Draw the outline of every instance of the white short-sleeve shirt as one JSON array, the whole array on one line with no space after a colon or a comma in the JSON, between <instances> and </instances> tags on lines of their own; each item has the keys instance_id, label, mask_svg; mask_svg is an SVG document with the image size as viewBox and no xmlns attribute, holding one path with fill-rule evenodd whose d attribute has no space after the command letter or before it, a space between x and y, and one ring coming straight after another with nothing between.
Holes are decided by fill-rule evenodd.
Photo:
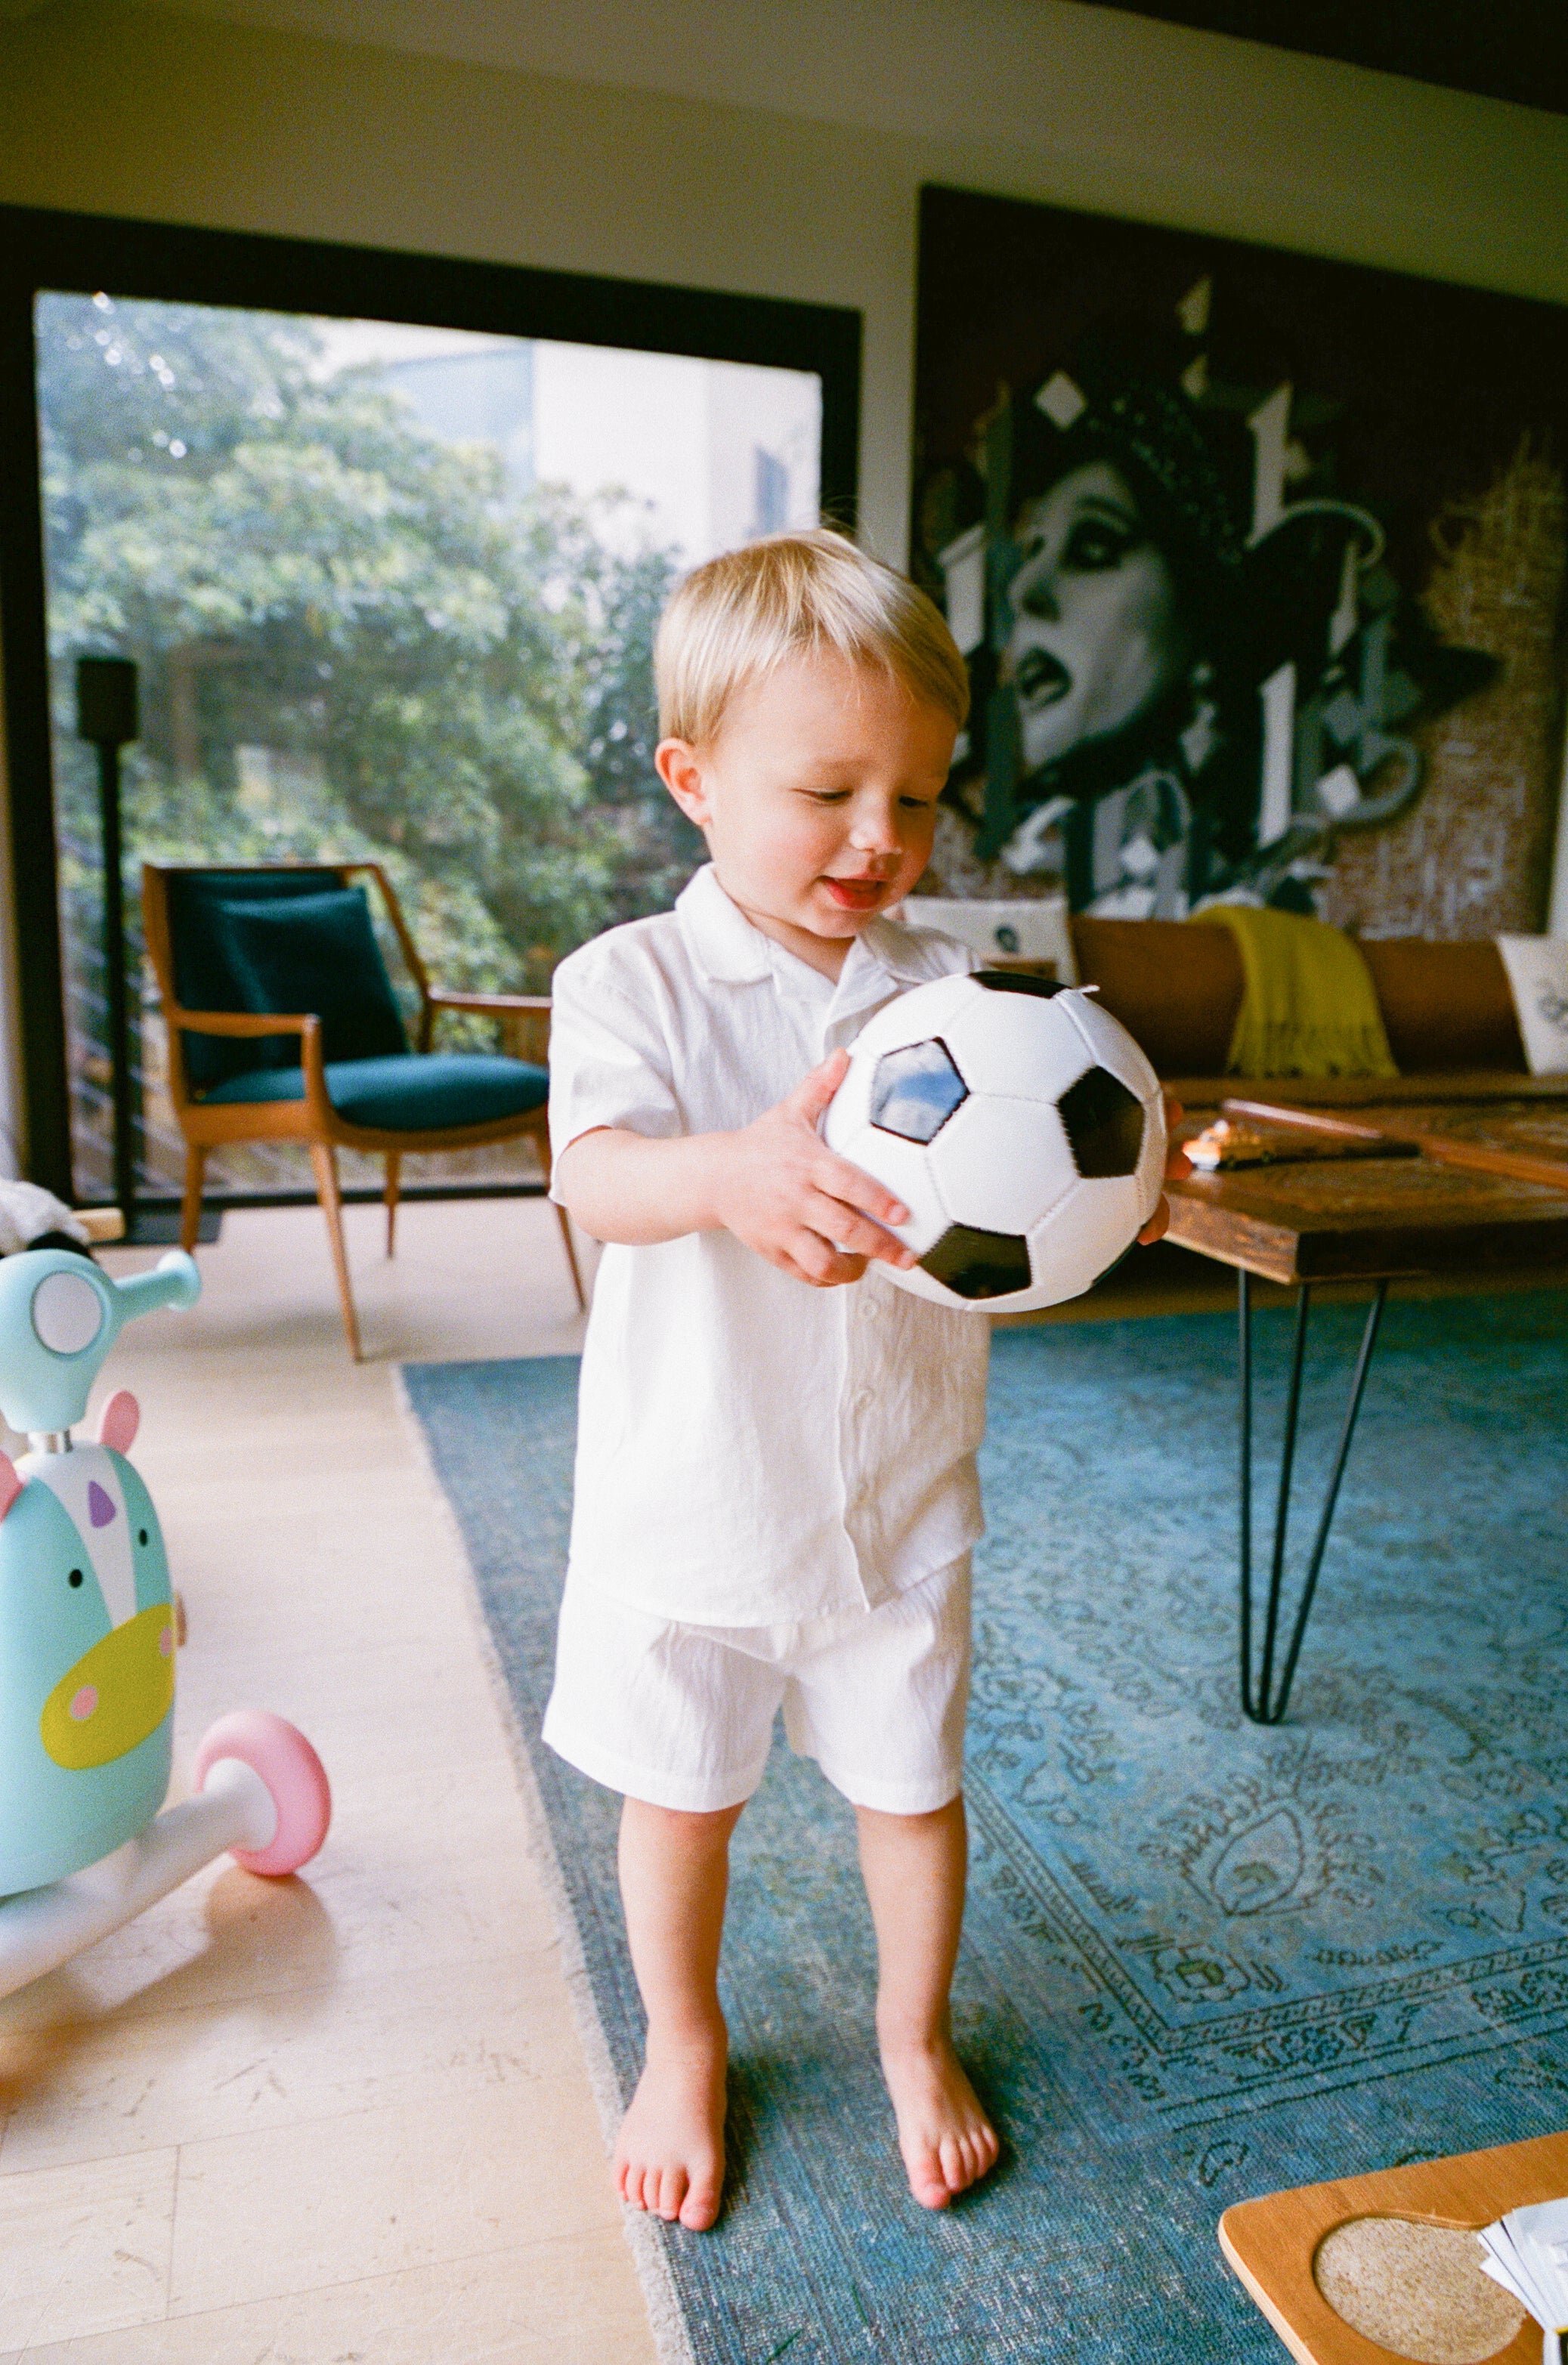
<instances>
[{"instance_id":1,"label":"white short-sleeve shirt","mask_svg":"<svg viewBox=\"0 0 1568 2365\"><path fill-rule=\"evenodd\" d=\"M975 1457L982 1435L990 1324L983 1316L937 1306L894 1287L874 1263L860 1283L821 1291L792 1278L721 1229L651 1246L608 1245L599 1266L583 1358L570 1561L574 1578L673 1620L726 1626L772 1625L877 1605L958 1558L982 1529ZM619 1127L658 1138L735 1128L767 1112L900 991L974 966L972 954L953 940L878 918L854 941L835 984L753 927L705 866L671 912L610 930L562 962L553 979L550 1126L555 1156L592 1128Z\"/></svg>"}]
</instances>

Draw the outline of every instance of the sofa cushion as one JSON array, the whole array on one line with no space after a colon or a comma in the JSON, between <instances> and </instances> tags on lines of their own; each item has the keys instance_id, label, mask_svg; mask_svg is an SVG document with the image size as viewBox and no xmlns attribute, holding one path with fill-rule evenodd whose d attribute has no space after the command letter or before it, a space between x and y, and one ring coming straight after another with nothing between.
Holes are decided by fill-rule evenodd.
<instances>
[{"instance_id":1,"label":"sofa cushion","mask_svg":"<svg viewBox=\"0 0 1568 2365\"><path fill-rule=\"evenodd\" d=\"M1223 1077L1244 987L1239 957L1227 932L1162 921L1119 921L1075 915L1072 926L1081 980L1100 986L1103 1005L1127 1026L1162 1076ZM1494 941L1436 942L1419 938L1356 939L1372 979L1394 1060L1404 1075L1483 1070L1523 1074L1528 1067L1506 972Z\"/></svg>"},{"instance_id":2,"label":"sofa cushion","mask_svg":"<svg viewBox=\"0 0 1568 2365\"><path fill-rule=\"evenodd\" d=\"M409 1054L330 1064L324 1069L328 1096L337 1113L350 1123L379 1130L417 1132L455 1129L499 1121L542 1106L548 1095L548 1073L543 1067L493 1054ZM206 1096L206 1105L303 1100L304 1074L298 1066L286 1069L263 1068L224 1080Z\"/></svg>"},{"instance_id":3,"label":"sofa cushion","mask_svg":"<svg viewBox=\"0 0 1568 2365\"><path fill-rule=\"evenodd\" d=\"M1402 1072L1415 1074L1474 1070L1525 1072L1527 1064L1506 973L1492 939L1440 943L1414 937L1357 940L1376 988L1393 1054Z\"/></svg>"},{"instance_id":4,"label":"sofa cushion","mask_svg":"<svg viewBox=\"0 0 1568 2365\"><path fill-rule=\"evenodd\" d=\"M1169 1076L1221 1076L1225 1071L1243 992L1242 965L1234 940L1226 930L1158 920L1124 921L1076 915L1071 923L1081 981L1099 985L1103 1005L1126 1026L1159 1074Z\"/></svg>"}]
</instances>

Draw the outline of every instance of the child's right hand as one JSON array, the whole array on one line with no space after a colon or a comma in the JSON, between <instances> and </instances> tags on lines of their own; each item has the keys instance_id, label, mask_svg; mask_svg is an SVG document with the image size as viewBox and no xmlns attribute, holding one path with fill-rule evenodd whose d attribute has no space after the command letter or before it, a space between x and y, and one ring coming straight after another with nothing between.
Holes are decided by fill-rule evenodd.
<instances>
[{"instance_id":1,"label":"child's right hand","mask_svg":"<svg viewBox=\"0 0 1568 2365\"><path fill-rule=\"evenodd\" d=\"M850 1055L840 1049L806 1077L787 1099L741 1131L709 1138L714 1160L711 1181L712 1207L720 1224L781 1270L813 1286L830 1287L858 1280L873 1258L906 1269L917 1260L885 1227L908 1220L908 1209L881 1185L828 1149L817 1132L818 1122L846 1076Z\"/></svg>"}]
</instances>

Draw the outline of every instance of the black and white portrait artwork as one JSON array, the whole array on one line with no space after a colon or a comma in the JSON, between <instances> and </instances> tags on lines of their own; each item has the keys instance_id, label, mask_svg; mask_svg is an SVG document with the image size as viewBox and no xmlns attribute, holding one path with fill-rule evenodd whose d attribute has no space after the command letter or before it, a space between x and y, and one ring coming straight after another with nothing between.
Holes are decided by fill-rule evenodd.
<instances>
[{"instance_id":1,"label":"black and white portrait artwork","mask_svg":"<svg viewBox=\"0 0 1568 2365\"><path fill-rule=\"evenodd\" d=\"M1215 896L1315 912L1382 934L1418 920L1425 934L1540 925L1555 805L1562 720L1554 686L1563 577L1562 387L1568 386L1568 317L1544 308L1208 239L948 191L923 193L913 545L916 571L944 606L971 669L975 715L950 787L934 882L949 894L1066 893L1074 909L1114 917L1178 917Z\"/></svg>"}]
</instances>

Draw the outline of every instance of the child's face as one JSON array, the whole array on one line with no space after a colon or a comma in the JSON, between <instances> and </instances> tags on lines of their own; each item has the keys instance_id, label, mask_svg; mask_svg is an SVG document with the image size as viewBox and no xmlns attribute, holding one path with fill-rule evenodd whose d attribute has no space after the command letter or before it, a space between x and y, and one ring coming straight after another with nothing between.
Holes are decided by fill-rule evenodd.
<instances>
[{"instance_id":1,"label":"child's face","mask_svg":"<svg viewBox=\"0 0 1568 2365\"><path fill-rule=\"evenodd\" d=\"M705 833L720 883L756 925L820 968L835 974L849 943L876 914L898 903L924 872L931 853L937 802L951 764L957 725L942 709L916 699L896 676L831 656L791 659L734 700L712 742L699 748L670 739L657 749L658 769L676 801Z\"/></svg>"}]
</instances>

